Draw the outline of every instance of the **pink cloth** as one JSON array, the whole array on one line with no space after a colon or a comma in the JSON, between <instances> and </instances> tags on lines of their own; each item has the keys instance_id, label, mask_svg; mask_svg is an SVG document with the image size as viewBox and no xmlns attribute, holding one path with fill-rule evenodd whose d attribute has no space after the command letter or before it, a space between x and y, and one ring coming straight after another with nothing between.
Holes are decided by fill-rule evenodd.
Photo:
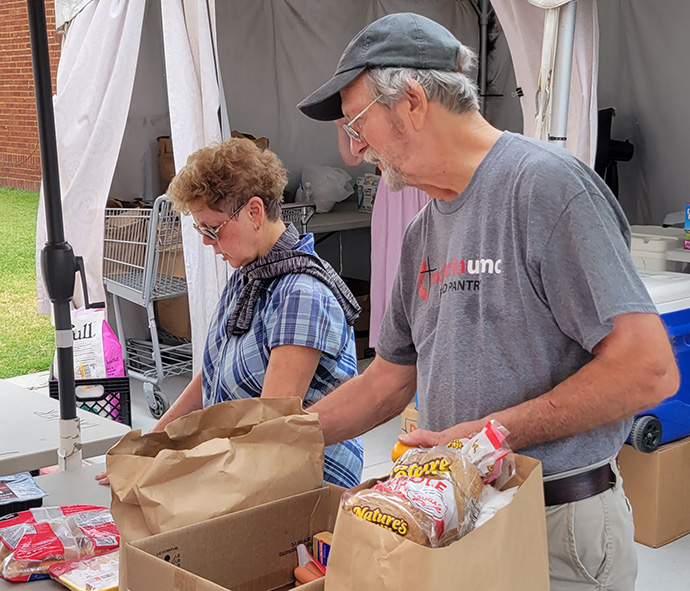
<instances>
[{"instance_id":1,"label":"pink cloth","mask_svg":"<svg viewBox=\"0 0 690 591\"><path fill-rule=\"evenodd\" d=\"M407 187L398 192L391 192L382 178L379 183L374 203L371 224L371 291L370 295L371 305L369 337L370 347L376 347L384 313L389 300L395 276L397 272L404 232L412 219L431 200L427 194L415 188Z\"/></svg>"}]
</instances>

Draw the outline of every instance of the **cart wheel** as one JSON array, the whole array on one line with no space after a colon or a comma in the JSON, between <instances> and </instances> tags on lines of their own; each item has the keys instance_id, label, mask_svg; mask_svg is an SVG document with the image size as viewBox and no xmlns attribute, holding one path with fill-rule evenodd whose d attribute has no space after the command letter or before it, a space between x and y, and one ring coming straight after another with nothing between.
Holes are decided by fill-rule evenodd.
<instances>
[{"instance_id":1,"label":"cart wheel","mask_svg":"<svg viewBox=\"0 0 690 591\"><path fill-rule=\"evenodd\" d=\"M144 382L143 387L146 400L149 407L150 414L155 418L160 418L168 409L170 405L166 395L164 394L152 384Z\"/></svg>"},{"instance_id":2,"label":"cart wheel","mask_svg":"<svg viewBox=\"0 0 690 591\"><path fill-rule=\"evenodd\" d=\"M630 437L632 448L644 453L650 453L656 450L660 445L662 434L662 426L658 418L652 415L646 415L636 419L632 428Z\"/></svg>"}]
</instances>

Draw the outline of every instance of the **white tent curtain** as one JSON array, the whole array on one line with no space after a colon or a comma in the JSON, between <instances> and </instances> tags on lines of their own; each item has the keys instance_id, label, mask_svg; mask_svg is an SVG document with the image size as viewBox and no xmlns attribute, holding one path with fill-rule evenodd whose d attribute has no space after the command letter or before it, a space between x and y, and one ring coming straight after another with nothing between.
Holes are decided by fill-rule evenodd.
<instances>
[{"instance_id":1,"label":"white tent curtain","mask_svg":"<svg viewBox=\"0 0 690 591\"><path fill-rule=\"evenodd\" d=\"M566 148L591 167L596 154L597 118L598 39L599 35L596 0L577 0L577 8L572 71ZM509 45L518 86L522 88L524 95L521 99L524 133L529 136L535 136L535 124L537 85L541 61L544 21L547 11L531 4L526 0L492 0L492 4L505 33Z\"/></svg>"},{"instance_id":2,"label":"white tent curtain","mask_svg":"<svg viewBox=\"0 0 690 591\"><path fill-rule=\"evenodd\" d=\"M65 25L72 21L83 8L95 0L55 0L55 25L58 30Z\"/></svg>"},{"instance_id":3,"label":"white tent curtain","mask_svg":"<svg viewBox=\"0 0 690 591\"><path fill-rule=\"evenodd\" d=\"M213 1L181 0L167 0L161 3L163 35L171 131L176 171L182 167L190 154L203 147L221 141L219 82L215 65L215 7ZM183 236L187 281L190 286L189 299L195 373L200 368L207 328L231 269L227 264L215 256L212 249L204 247L198 235L191 226L191 216L183 216Z\"/></svg>"},{"instance_id":4,"label":"white tent curtain","mask_svg":"<svg viewBox=\"0 0 690 591\"><path fill-rule=\"evenodd\" d=\"M280 156L290 172L290 189L295 190L304 163L344 167L338 151L336 131L333 125L307 119L296 108L297 103L332 76L341 54L352 37L366 25L387 14L398 12L414 12L431 18L444 25L465 44L478 51L479 43L478 17L469 0L350 0L344 3L336 0L284 0L260 3L255 0L234 0L217 3L219 32L218 39L220 66L227 89L226 97L230 119L234 129L259 137L264 136L270 139L270 148ZM350 173L354 176L360 171L350 168Z\"/></svg>"},{"instance_id":5,"label":"white tent curtain","mask_svg":"<svg viewBox=\"0 0 690 591\"><path fill-rule=\"evenodd\" d=\"M145 3L138 0L113 0L108 2L94 1L84 7L72 21L65 38L57 74L57 91L54 101L55 120L65 235L76 255L84 257L90 301L104 301L102 271L104 210L117 160L129 110L140 42ZM37 224L37 279L39 312L46 314L50 312L50 304L40 271L40 251L46 241L46 225L42 195ZM81 288L78 282L74 303L78 306L82 304Z\"/></svg>"}]
</instances>

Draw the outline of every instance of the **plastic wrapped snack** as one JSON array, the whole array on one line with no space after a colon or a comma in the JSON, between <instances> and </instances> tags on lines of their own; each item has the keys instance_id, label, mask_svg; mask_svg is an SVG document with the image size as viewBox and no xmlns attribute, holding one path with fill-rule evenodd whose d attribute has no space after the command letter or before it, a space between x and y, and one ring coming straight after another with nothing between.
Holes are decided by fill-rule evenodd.
<instances>
[{"instance_id":1,"label":"plastic wrapped snack","mask_svg":"<svg viewBox=\"0 0 690 591\"><path fill-rule=\"evenodd\" d=\"M28 472L24 472L16 474L0 476L0 517L35 507L40 507L46 494L36 483Z\"/></svg>"},{"instance_id":2,"label":"plastic wrapped snack","mask_svg":"<svg viewBox=\"0 0 690 591\"><path fill-rule=\"evenodd\" d=\"M495 420L489 420L481 431L469 439L455 440L448 444L449 448L456 449L476 466L485 484L491 484L497 488L501 488L515 473L515 464L512 452L506 442L508 431Z\"/></svg>"},{"instance_id":3,"label":"plastic wrapped snack","mask_svg":"<svg viewBox=\"0 0 690 591\"><path fill-rule=\"evenodd\" d=\"M91 557L70 561L52 566L49 570L51 577L73 591L117 591L118 585L119 551L115 551Z\"/></svg>"},{"instance_id":4,"label":"plastic wrapped snack","mask_svg":"<svg viewBox=\"0 0 690 591\"><path fill-rule=\"evenodd\" d=\"M483 485L476 469L466 458L445 447L437 447L429 449L410 449L396 463L388 480L352 495L344 496L344 509L352 511L357 516L394 532L404 538L429 547L440 547L452 542L471 530L479 512L478 502Z\"/></svg>"},{"instance_id":5,"label":"plastic wrapped snack","mask_svg":"<svg viewBox=\"0 0 690 591\"><path fill-rule=\"evenodd\" d=\"M48 578L49 568L53 565L68 560L91 556L116 549L119 545L119 533L110 513L106 508L88 505L73 505L69 506L40 508L24 511L0 520L0 577L12 581L27 581Z\"/></svg>"}]
</instances>

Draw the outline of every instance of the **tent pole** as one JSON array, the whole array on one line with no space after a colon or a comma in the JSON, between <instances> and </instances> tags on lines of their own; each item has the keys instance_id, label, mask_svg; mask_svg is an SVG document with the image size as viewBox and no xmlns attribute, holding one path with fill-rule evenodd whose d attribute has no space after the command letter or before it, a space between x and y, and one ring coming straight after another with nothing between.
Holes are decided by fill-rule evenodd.
<instances>
[{"instance_id":1,"label":"tent pole","mask_svg":"<svg viewBox=\"0 0 690 591\"><path fill-rule=\"evenodd\" d=\"M567 137L567 130L570 88L576 16L576 1L572 0L559 8L559 24L552 92L552 105L551 124L549 132L549 141L565 148Z\"/></svg>"},{"instance_id":2,"label":"tent pole","mask_svg":"<svg viewBox=\"0 0 690 591\"><path fill-rule=\"evenodd\" d=\"M78 469L81 465L81 444L79 420L77 416L73 356L73 339L70 306L75 284L76 260L70 245L65 241L60 190L48 42L44 0L27 0L27 5L32 54L32 59L44 197L48 241L41 252L41 268L47 291L53 306L56 340L60 418L60 448L58 452L58 462L61 470Z\"/></svg>"},{"instance_id":3,"label":"tent pole","mask_svg":"<svg viewBox=\"0 0 690 591\"><path fill-rule=\"evenodd\" d=\"M479 72L480 112L484 116L486 107L487 79L488 51L488 29L490 9L489 6L489 0L480 0L479 18L480 30Z\"/></svg>"}]
</instances>

